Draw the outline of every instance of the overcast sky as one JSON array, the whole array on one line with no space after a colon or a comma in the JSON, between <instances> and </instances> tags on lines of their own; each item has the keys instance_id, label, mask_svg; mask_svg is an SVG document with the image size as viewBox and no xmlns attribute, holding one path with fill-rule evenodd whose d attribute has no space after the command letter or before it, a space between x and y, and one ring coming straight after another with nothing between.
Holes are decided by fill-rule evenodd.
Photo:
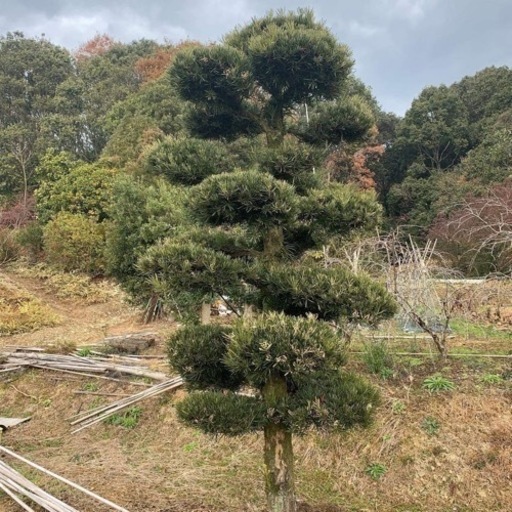
<instances>
[{"instance_id":1,"label":"overcast sky","mask_svg":"<svg viewBox=\"0 0 512 512\"><path fill-rule=\"evenodd\" d=\"M218 40L235 26L250 21L252 17L263 15L268 9L311 7L340 40L351 47L356 61L356 74L370 86L384 109L403 115L412 101L426 85L449 84L488 66L512 65L512 0L318 0L309 2L257 0L0 0L0 34L21 29L27 36L44 36L54 43L73 49L97 34L106 33L123 43L142 38L177 41L188 38L205 42Z\"/></svg>"}]
</instances>

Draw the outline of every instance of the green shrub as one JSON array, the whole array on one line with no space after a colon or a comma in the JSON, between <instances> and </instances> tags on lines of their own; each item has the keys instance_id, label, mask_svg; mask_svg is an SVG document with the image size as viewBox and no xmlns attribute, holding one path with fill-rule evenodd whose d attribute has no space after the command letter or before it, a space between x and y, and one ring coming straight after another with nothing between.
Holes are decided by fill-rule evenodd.
<instances>
[{"instance_id":1,"label":"green shrub","mask_svg":"<svg viewBox=\"0 0 512 512\"><path fill-rule=\"evenodd\" d=\"M146 303L152 295L152 291L137 266L138 259L147 249L159 240L176 235L177 230L186 225L182 204L186 193L162 180L158 180L154 185L147 186L128 176L122 176L117 179L113 186L113 199L108 210L109 220L106 232L106 252L107 272L118 280L122 285L138 303Z\"/></svg>"},{"instance_id":2,"label":"green shrub","mask_svg":"<svg viewBox=\"0 0 512 512\"><path fill-rule=\"evenodd\" d=\"M19 229L16 237L25 254L31 262L35 262L39 260L43 253L44 242L43 237L43 227L38 221L34 221Z\"/></svg>"},{"instance_id":3,"label":"green shrub","mask_svg":"<svg viewBox=\"0 0 512 512\"><path fill-rule=\"evenodd\" d=\"M43 228L44 249L47 261L65 271L79 271L87 273L103 273L105 269L104 247L105 243L105 231L104 226L83 215L61 212Z\"/></svg>"},{"instance_id":4,"label":"green shrub","mask_svg":"<svg viewBox=\"0 0 512 512\"><path fill-rule=\"evenodd\" d=\"M44 224L53 219L59 212L66 212L88 216L100 222L108 217L107 210L112 197L112 188L116 171L99 162L91 163L75 162L67 174L54 176L50 179L44 179L36 191L38 219Z\"/></svg>"},{"instance_id":5,"label":"green shrub","mask_svg":"<svg viewBox=\"0 0 512 512\"><path fill-rule=\"evenodd\" d=\"M455 389L455 384L451 381L443 376L438 374L439 375L434 375L425 379L423 383L423 388L426 389L432 393L438 392L449 391Z\"/></svg>"}]
</instances>

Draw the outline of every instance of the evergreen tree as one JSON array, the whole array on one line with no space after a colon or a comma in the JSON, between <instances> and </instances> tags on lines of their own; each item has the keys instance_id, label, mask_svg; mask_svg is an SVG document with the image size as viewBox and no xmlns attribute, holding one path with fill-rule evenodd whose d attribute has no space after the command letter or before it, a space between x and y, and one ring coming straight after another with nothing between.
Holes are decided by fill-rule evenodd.
<instances>
[{"instance_id":1,"label":"evergreen tree","mask_svg":"<svg viewBox=\"0 0 512 512\"><path fill-rule=\"evenodd\" d=\"M297 118L299 104L318 105L320 113L314 125L324 139L303 138L315 143L362 135L370 126L367 109L359 97L351 109L343 87L352 67L351 55L307 9L293 13L275 12L227 35L223 44L192 49L178 55L170 72L171 81L190 106L189 125L195 136L226 139L260 135L267 143L255 156L256 165L220 172L210 160L221 156L221 152L195 142L198 173L193 165L175 164L183 155L180 144L167 144L165 158L158 156L162 174L177 186L187 186L187 211L195 226L148 249L139 267L159 285L161 294L179 310L197 310L201 303L221 296L242 316L230 326L187 323L169 339L170 362L186 381L191 392L177 407L180 419L208 433L232 435L263 430L268 510L292 512L296 510L293 470L292 433L303 433L310 428L343 429L368 422L378 397L374 389L357 377L341 370L344 359L340 333L347 322L374 323L395 313L395 304L383 288L363 275L355 275L341 267L325 267L315 261L314 252L334 237L342 238L371 229L379 223L381 210L373 194L339 184L328 186L322 178L320 149L299 140L308 130L301 130ZM236 393L242 387L251 389L251 393ZM343 130L343 116L347 116L346 125L351 129Z\"/></svg>"}]
</instances>

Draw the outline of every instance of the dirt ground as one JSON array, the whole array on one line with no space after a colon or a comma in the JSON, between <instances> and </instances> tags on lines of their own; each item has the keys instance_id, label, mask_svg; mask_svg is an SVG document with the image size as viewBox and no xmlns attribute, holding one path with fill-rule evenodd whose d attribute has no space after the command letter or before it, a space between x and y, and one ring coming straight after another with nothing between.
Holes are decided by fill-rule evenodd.
<instances>
[{"instance_id":1,"label":"dirt ground","mask_svg":"<svg viewBox=\"0 0 512 512\"><path fill-rule=\"evenodd\" d=\"M507 512L512 510L512 393L510 360L485 360L451 361L440 365L415 359L400 361L395 372L386 380L368 374L381 391L382 401L371 429L340 434L312 433L295 440L297 490L303 512L428 512ZM265 510L261 436L251 435L236 439L207 437L177 422L173 405L185 391L166 394L140 403L141 418L133 430L103 423L72 435L68 418L79 411L112 401L112 397L74 393L91 389L103 393L134 393L141 390L132 385L33 369L18 376L0 375L0 416L32 417L30 421L3 434L2 444L33 461L80 484L134 512L257 512ZM140 323L141 313L124 303L118 293L101 302L90 303L74 298L61 298L40 279L11 272L1 272L0 280L37 296L61 318L58 325L27 333L0 337L0 351L9 346L35 346L73 341L78 347L94 343L109 335L149 329ZM38 484L81 511L106 511L110 509L5 457L0 457ZM422 387L424 378L438 371L455 382L456 391L432 394ZM165 335L174 328L171 322L160 322L149 327L159 334L159 342L151 353L165 353ZM0 494L0 512L18 512L19 506ZM379 480L370 479L368 468L379 463L385 472ZM161 358L148 361L161 371L169 371ZM499 340L501 351L511 350L509 339ZM452 341L460 346L475 345L468 339ZM362 362L352 361L351 368L362 371ZM489 379L488 375L501 375L500 379Z\"/></svg>"}]
</instances>

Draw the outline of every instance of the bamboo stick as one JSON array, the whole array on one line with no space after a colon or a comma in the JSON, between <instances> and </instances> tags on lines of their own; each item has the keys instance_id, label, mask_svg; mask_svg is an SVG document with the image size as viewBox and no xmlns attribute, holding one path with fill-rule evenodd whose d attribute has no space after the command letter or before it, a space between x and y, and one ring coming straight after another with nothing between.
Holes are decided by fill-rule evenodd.
<instances>
[{"instance_id":1,"label":"bamboo stick","mask_svg":"<svg viewBox=\"0 0 512 512\"><path fill-rule=\"evenodd\" d=\"M110 396L123 397L132 396L128 394L116 393L97 392L76 390L72 392L75 394L89 395L102 396Z\"/></svg>"},{"instance_id":2,"label":"bamboo stick","mask_svg":"<svg viewBox=\"0 0 512 512\"><path fill-rule=\"evenodd\" d=\"M11 489L24 494L33 501L50 510L47 505L51 505L51 510L70 512L79 512L74 508L66 504L57 498L51 495L31 482L26 478L15 470L3 462L0 462L0 474L4 476L4 482L10 485Z\"/></svg>"},{"instance_id":3,"label":"bamboo stick","mask_svg":"<svg viewBox=\"0 0 512 512\"><path fill-rule=\"evenodd\" d=\"M15 367L11 367L3 369L0 370L0 373L5 373L14 371L19 370L23 367L20 366L13 366Z\"/></svg>"},{"instance_id":4,"label":"bamboo stick","mask_svg":"<svg viewBox=\"0 0 512 512\"><path fill-rule=\"evenodd\" d=\"M23 508L25 511L30 512L36 512L31 508L16 495L7 488L4 484L0 482L0 489L4 492Z\"/></svg>"},{"instance_id":5,"label":"bamboo stick","mask_svg":"<svg viewBox=\"0 0 512 512\"><path fill-rule=\"evenodd\" d=\"M114 509L120 512L129 512L128 510L114 503L71 481L55 473L44 468L33 462L0 445L0 450L17 459L42 472L47 475L52 477L84 493L98 501L109 506Z\"/></svg>"},{"instance_id":6,"label":"bamboo stick","mask_svg":"<svg viewBox=\"0 0 512 512\"><path fill-rule=\"evenodd\" d=\"M105 412L101 415L95 418L88 421L80 427L71 432L71 434L77 433L89 427L102 421L113 414L135 403L142 399L139 399L127 404L122 405L115 407L110 410ZM161 390L145 398L149 398L151 396L155 396L162 393L173 389L180 386L182 383L176 383L171 387Z\"/></svg>"},{"instance_id":7,"label":"bamboo stick","mask_svg":"<svg viewBox=\"0 0 512 512\"><path fill-rule=\"evenodd\" d=\"M104 406L100 406L94 410L83 413L79 413L73 417L80 417L70 423L72 426L84 422L89 419L114 409L116 409L111 412L108 415L131 405L142 399L147 398L182 385L183 381L181 377L177 377L166 382L156 385L149 389Z\"/></svg>"},{"instance_id":8,"label":"bamboo stick","mask_svg":"<svg viewBox=\"0 0 512 512\"><path fill-rule=\"evenodd\" d=\"M19 485L7 478L3 479L4 485L8 486L13 492L16 492L28 498L35 503L42 506L45 509L51 512L62 512L63 509L58 510L53 507L48 501L38 495Z\"/></svg>"},{"instance_id":9,"label":"bamboo stick","mask_svg":"<svg viewBox=\"0 0 512 512\"><path fill-rule=\"evenodd\" d=\"M113 403L102 406L100 406L95 409L88 411L79 413L75 415L68 419L79 416L85 416L80 420L75 421L77 422L82 421L86 419L86 417L91 417L112 407L113 404L123 403L129 401L134 398L147 396L145 395L150 392L156 388L159 389L168 383L162 383L151 387L150 389L142 391L134 395L129 395L128 397ZM72 426L75 423L71 423Z\"/></svg>"},{"instance_id":10,"label":"bamboo stick","mask_svg":"<svg viewBox=\"0 0 512 512\"><path fill-rule=\"evenodd\" d=\"M449 353L445 356L450 357L472 357L495 358L499 358L512 359L512 354L490 354L468 353ZM432 357L435 353L421 352L393 352L392 355L403 356L427 356ZM364 354L364 351L350 351L350 353L355 354Z\"/></svg>"},{"instance_id":11,"label":"bamboo stick","mask_svg":"<svg viewBox=\"0 0 512 512\"><path fill-rule=\"evenodd\" d=\"M83 421L89 417L92 417L111 408L113 405L127 402L134 398L141 397L145 397L147 392L150 392L155 389L159 389L163 386L167 386L167 383L162 383L151 387L150 389L142 391L134 395L130 395L126 398L120 400L103 406L100 406L95 409L78 413L66 419L68 420L82 416L82 418L76 420L76 422L71 423L71 425ZM172 379L173 381L177 379Z\"/></svg>"},{"instance_id":12,"label":"bamboo stick","mask_svg":"<svg viewBox=\"0 0 512 512\"><path fill-rule=\"evenodd\" d=\"M147 383L130 381L109 377L81 372L74 371L61 369L59 368L45 367L34 365L33 367L35 368L62 372L64 373L83 376L105 380L107 380L121 383L140 386L151 387L152 385Z\"/></svg>"}]
</instances>

